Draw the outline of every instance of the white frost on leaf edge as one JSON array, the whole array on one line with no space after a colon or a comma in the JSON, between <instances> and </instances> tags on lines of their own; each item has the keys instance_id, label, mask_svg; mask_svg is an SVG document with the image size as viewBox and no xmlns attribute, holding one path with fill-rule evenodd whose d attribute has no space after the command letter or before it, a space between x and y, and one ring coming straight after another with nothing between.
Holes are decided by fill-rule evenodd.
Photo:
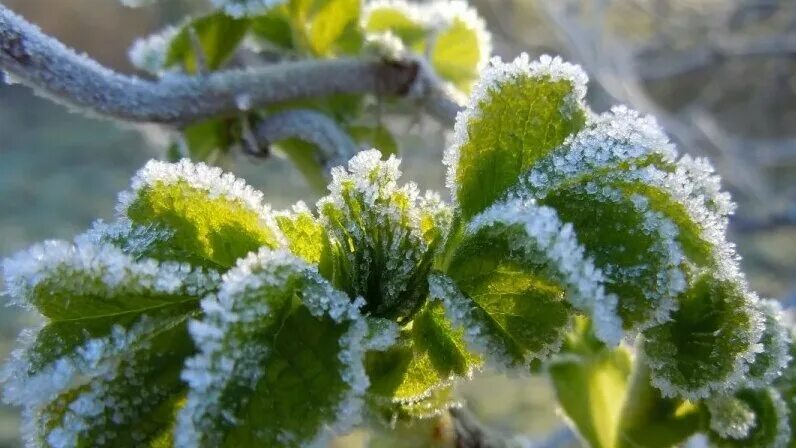
<instances>
[{"instance_id":1,"label":"white frost on leaf edge","mask_svg":"<svg viewBox=\"0 0 796 448\"><path fill-rule=\"evenodd\" d=\"M400 0L376 0L365 3L360 21L362 28L366 30L370 17L374 12L385 9L397 11L426 32L426 39L430 40L427 50L428 53L434 45L434 40L439 34L443 33L457 21L463 23L467 29L472 30L476 36L479 50L479 58L473 71L477 73L482 71L489 61L493 50L492 35L488 30L485 22L476 9L463 0L439 0L427 3L417 3ZM417 55L416 61L421 65L427 76L431 77L431 82L436 85L461 104L465 104L467 96L452 83L436 73L431 62L426 59L424 55ZM388 45L385 49L390 49L393 55L405 55L409 51L404 42L391 31L381 32L366 32L366 40ZM419 92L412 92L413 96L423 94ZM391 42L398 38L398 42Z\"/></svg>"},{"instance_id":2,"label":"white frost on leaf edge","mask_svg":"<svg viewBox=\"0 0 796 448\"><path fill-rule=\"evenodd\" d=\"M730 277L723 276L724 272L720 270L713 273L717 280L723 281L734 282L739 289L740 293L745 297L744 309L750 319L750 329L749 348L745 351L736 356L733 367L725 378L719 378L708 382L697 388L687 389L673 383L667 378L659 374L659 370L663 367L669 367L645 355L645 361L650 367L650 383L660 391L663 397L670 398L681 397L694 401L707 398L714 393L732 392L743 386L748 380L747 376L750 365L761 348L758 342L764 332L764 318L757 309L759 298L755 293L749 291L744 281L734 276Z\"/></svg>"},{"instance_id":3,"label":"white frost on leaf edge","mask_svg":"<svg viewBox=\"0 0 796 448\"><path fill-rule=\"evenodd\" d=\"M184 181L189 187L206 192L210 199L223 198L227 200L241 204L258 216L262 225L269 229L282 247L287 243L273 217L270 206L263 203L263 193L253 188L242 179L217 167L212 167L202 162L194 163L187 159L183 159L178 162L173 163L151 160L135 174L132 180L130 189L119 194L116 212L120 219L127 219L127 210L136 200L140 191L158 184L173 185Z\"/></svg>"},{"instance_id":4,"label":"white frost on leaf edge","mask_svg":"<svg viewBox=\"0 0 796 448\"><path fill-rule=\"evenodd\" d=\"M555 210L549 207L537 205L533 200L514 200L496 203L473 218L467 229L468 234L473 235L480 230L498 225L511 226L520 225L525 233L524 237L510 242L512 248L525 257L532 258L541 252L550 264L549 268L561 277L555 280L563 282L567 292L566 298L575 308L587 313L594 322L596 336L605 343L612 346L618 345L623 335L621 319L617 312L617 296L606 293L604 287L605 277L602 271L594 266L593 261L586 256L584 247L578 243L576 234L571 224L561 223Z\"/></svg>"},{"instance_id":5,"label":"white frost on leaf edge","mask_svg":"<svg viewBox=\"0 0 796 448\"><path fill-rule=\"evenodd\" d=\"M27 352L34 343L40 329L22 331L18 339L16 348L3 368L0 380L5 386L4 400L8 403L28 408L35 408L55 399L59 394L86 383L97 377L112 374L118 363L120 356L138 349L146 349L147 340L158 328L159 320L145 315L128 330L116 324L108 336L90 339L71 353L56 360L32 375L27 374L31 367Z\"/></svg>"},{"instance_id":6,"label":"white frost on leaf edge","mask_svg":"<svg viewBox=\"0 0 796 448\"><path fill-rule=\"evenodd\" d=\"M11 303L27 309L34 309L32 299L36 289L50 282L49 289L57 289L59 293L69 293L104 297L147 293L169 295L183 294L200 297L214 289L220 275L213 270L195 269L187 263L171 262L161 262L151 259L136 260L115 246L108 244L95 244L90 237L77 237L73 243L55 240L45 241L2 261L2 268L7 294L11 299Z\"/></svg>"},{"instance_id":7,"label":"white frost on leaf edge","mask_svg":"<svg viewBox=\"0 0 796 448\"><path fill-rule=\"evenodd\" d=\"M710 429L723 438L740 439L746 437L756 424L756 418L755 414L747 404L730 395L717 395L704 400L710 416L709 423Z\"/></svg>"},{"instance_id":8,"label":"white frost on leaf edge","mask_svg":"<svg viewBox=\"0 0 796 448\"><path fill-rule=\"evenodd\" d=\"M621 163L629 163L651 155L658 155L665 161L674 163L678 152L653 117L639 113L624 106L615 106L610 111L591 118L584 129L566 138L564 143L540 159L528 173L521 175L518 185L509 192L509 196L541 198L565 182L573 180L597 170L616 167Z\"/></svg>"},{"instance_id":9,"label":"white frost on leaf edge","mask_svg":"<svg viewBox=\"0 0 796 448\"><path fill-rule=\"evenodd\" d=\"M443 163L447 168L446 184L456 203L457 191L457 172L461 149L469 140L469 132L468 128L471 122L478 119L481 114L480 104L489 100L491 94L500 88L501 84L507 83L519 78L528 78L553 81L551 82L566 81L572 85L572 91L564 101L562 112L568 114L580 109L585 109L583 102L586 94L588 78L580 66L565 62L559 57L552 57L548 55L543 55L537 60L531 61L527 53L523 53L510 63L504 62L498 57L493 58L481 74L481 78L474 87L468 104L465 109L458 112L451 144L446 148L443 158Z\"/></svg>"},{"instance_id":10,"label":"white frost on leaf edge","mask_svg":"<svg viewBox=\"0 0 796 448\"><path fill-rule=\"evenodd\" d=\"M768 386L784 372L791 360L790 352L791 336L789 328L784 324L784 313L780 302L770 299L762 299L757 302L757 308L763 316L764 326L763 335L769 334L772 340L768 347L760 343L758 354L763 354L771 359L770 365L765 370L760 377L749 377L748 387L759 388Z\"/></svg>"},{"instance_id":11,"label":"white frost on leaf edge","mask_svg":"<svg viewBox=\"0 0 796 448\"><path fill-rule=\"evenodd\" d=\"M236 331L245 331L248 325L256 331L272 312L263 299L256 304L243 302L247 294L266 288L279 288L292 278L299 279L303 302L312 315L319 318L326 316L339 323L349 323L350 327L341 338L338 358L347 368L340 373L342 380L350 386L349 392L341 399L336 412L338 419L319 429L315 442L325 440L329 431L346 431L359 422L364 394L370 384L363 365L368 329L358 310L365 302L360 298L352 302L345 293L337 291L322 278L315 268L286 251L264 248L238 261L235 267L224 275L221 288L217 296L209 296L201 303L205 314L204 320L191 322L190 331L201 353L187 360L182 377L190 386L187 403L178 416L175 445L179 447L192 447L201 445L203 429L198 427L197 419L215 417L235 420L223 409L218 408L224 385L232 381L242 382L253 389L264 373L259 366L268 356L268 348L246 344L233 350L236 340L229 337ZM279 437L292 438L290 434L285 433Z\"/></svg>"}]
</instances>

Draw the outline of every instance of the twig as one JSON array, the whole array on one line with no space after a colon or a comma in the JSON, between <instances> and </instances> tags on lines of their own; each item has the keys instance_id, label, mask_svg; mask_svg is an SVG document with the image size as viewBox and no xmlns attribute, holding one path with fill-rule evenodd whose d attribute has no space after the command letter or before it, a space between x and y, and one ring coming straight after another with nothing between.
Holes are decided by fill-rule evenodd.
<instances>
[{"instance_id":1,"label":"twig","mask_svg":"<svg viewBox=\"0 0 796 448\"><path fill-rule=\"evenodd\" d=\"M296 138L313 144L320 149L324 157L323 163L326 168L342 164L357 152L357 146L348 134L338 127L335 121L320 112L309 110L295 109L274 114L267 117L258 124L255 132L258 143L261 147L290 138Z\"/></svg>"},{"instance_id":2,"label":"twig","mask_svg":"<svg viewBox=\"0 0 796 448\"><path fill-rule=\"evenodd\" d=\"M246 95L252 109L284 101L342 93L361 94L380 92L390 95L404 95L412 89L420 69L415 61L384 62L380 60L347 58L290 62L249 69L231 70L198 76L168 75L156 82L114 72L64 45L0 4L0 68L42 93L58 101L96 114L129 121L181 125L212 117L237 115L240 95ZM453 118L448 114L438 118L450 124Z\"/></svg>"}]
</instances>

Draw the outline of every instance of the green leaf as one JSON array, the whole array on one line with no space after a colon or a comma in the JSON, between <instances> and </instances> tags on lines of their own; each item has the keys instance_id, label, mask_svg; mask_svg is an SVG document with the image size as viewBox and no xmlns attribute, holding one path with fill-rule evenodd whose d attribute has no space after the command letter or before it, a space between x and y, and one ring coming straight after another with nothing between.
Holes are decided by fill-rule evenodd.
<instances>
[{"instance_id":1,"label":"green leaf","mask_svg":"<svg viewBox=\"0 0 796 448\"><path fill-rule=\"evenodd\" d=\"M746 436L733 438L713 431L709 432L710 440L716 447L748 447L752 448L775 447L784 447L790 442L791 434L788 418L788 410L787 405L779 393L773 388L754 389L747 389L739 392L734 396L746 405L754 413L755 423Z\"/></svg>"},{"instance_id":2,"label":"green leaf","mask_svg":"<svg viewBox=\"0 0 796 448\"><path fill-rule=\"evenodd\" d=\"M484 28L483 22L479 19L475 21L467 21L464 17L454 16L447 27L437 32L430 47L428 58L433 68L440 77L454 85L458 90L467 95L471 93L472 88L488 58L491 51L491 45ZM478 15L472 14L476 19Z\"/></svg>"},{"instance_id":3,"label":"green leaf","mask_svg":"<svg viewBox=\"0 0 796 448\"><path fill-rule=\"evenodd\" d=\"M690 281L688 289L677 298L678 309L673 312L671 321L649 329L643 333L642 350L650 366L652 383L661 390L665 397L680 396L688 398L704 398L715 392L730 390L743 380L744 366L752 357L760 336L761 315L753 308L753 301L741 285L734 280L718 278L712 274L706 273Z\"/></svg>"},{"instance_id":4,"label":"green leaf","mask_svg":"<svg viewBox=\"0 0 796 448\"><path fill-rule=\"evenodd\" d=\"M527 171L540 159L585 125L586 115L582 100L585 93L586 76L577 67L548 57L532 63L524 56L511 63L495 62L485 70L466 110L458 115L454 143L447 149L444 161L448 168L448 186L456 198L464 218L468 219L485 209L517 182L519 175Z\"/></svg>"},{"instance_id":5,"label":"green leaf","mask_svg":"<svg viewBox=\"0 0 796 448\"><path fill-rule=\"evenodd\" d=\"M312 50L316 55L323 56L329 55L333 52L335 45L343 36L347 28L359 20L360 10L360 0L325 0L323 4L313 16L309 26L309 43Z\"/></svg>"},{"instance_id":6,"label":"green leaf","mask_svg":"<svg viewBox=\"0 0 796 448\"><path fill-rule=\"evenodd\" d=\"M429 302L415 317L410 326L403 329L397 344L382 352L369 352L366 359L367 372L371 382L369 393L372 399L390 418L395 416L439 413L442 409L434 405L446 406L452 403L444 398L446 394L434 395L434 391L444 388L457 378L468 378L481 364L480 358L468 351L463 340L461 331L453 329L446 319L441 304L437 302Z\"/></svg>"},{"instance_id":7,"label":"green leaf","mask_svg":"<svg viewBox=\"0 0 796 448\"><path fill-rule=\"evenodd\" d=\"M390 3L382 2L375 2L369 5L363 15L363 26L366 32L376 34L389 32L401 39L406 46L419 53L423 53L426 43L426 39L430 32L428 26L422 18L419 8L409 3L397 2Z\"/></svg>"},{"instance_id":8,"label":"green leaf","mask_svg":"<svg viewBox=\"0 0 796 448\"><path fill-rule=\"evenodd\" d=\"M83 386L63 394L36 413L37 434L32 436L42 444L46 441L53 446L93 446L110 443L120 446L155 446L165 433L170 433L175 411L184 395L186 387L180 378L184 359L191 355L194 349L183 318L180 323L159 331L148 343L155 349L141 349L125 353L115 368L111 371Z\"/></svg>"},{"instance_id":9,"label":"green leaf","mask_svg":"<svg viewBox=\"0 0 796 448\"><path fill-rule=\"evenodd\" d=\"M378 125L373 127L365 126L349 126L347 130L354 140L359 144L361 148L371 148L379 150L385 158L391 155L399 155L399 149L398 144L392 133L384 126Z\"/></svg>"},{"instance_id":10,"label":"green leaf","mask_svg":"<svg viewBox=\"0 0 796 448\"><path fill-rule=\"evenodd\" d=\"M198 72L196 49L191 37L192 32L196 33L203 53L201 56L208 70L217 70L224 64L235 51L249 29L249 21L245 19L237 19L222 13L215 13L195 19L185 24L172 40L167 53L165 63L166 67L179 67L189 73L194 73Z\"/></svg>"},{"instance_id":11,"label":"green leaf","mask_svg":"<svg viewBox=\"0 0 796 448\"><path fill-rule=\"evenodd\" d=\"M176 165L151 161L134 177L132 190L120 196L119 213L136 224L146 226L156 226L173 232L170 241L173 247L186 256L180 261L187 261L197 265L228 268L239 258L262 246L274 248L281 244L281 236L267 208L261 202L261 194L230 174L222 174L221 170L183 160Z\"/></svg>"},{"instance_id":12,"label":"green leaf","mask_svg":"<svg viewBox=\"0 0 796 448\"><path fill-rule=\"evenodd\" d=\"M602 270L607 280L605 289L619 298L619 312L625 329L638 330L666 321L675 305L674 297L685 288L684 275L680 266L683 261L683 255L675 239L677 231L673 223L650 208L648 199L638 195L626 196L608 181L601 179L564 187L551 192L539 202L555 209L563 221L572 224L578 240L584 246L589 257L593 257L595 266Z\"/></svg>"},{"instance_id":13,"label":"green leaf","mask_svg":"<svg viewBox=\"0 0 796 448\"><path fill-rule=\"evenodd\" d=\"M644 362L643 357L637 357L628 389L625 393L625 399L616 435L616 446L622 448L632 448L641 446L651 448L667 448L680 445L702 428L704 417L701 407L680 398L667 398L662 396L660 390L650 384L649 366Z\"/></svg>"},{"instance_id":14,"label":"green leaf","mask_svg":"<svg viewBox=\"0 0 796 448\"><path fill-rule=\"evenodd\" d=\"M494 205L473 219L459 243L447 269L447 273L455 284L450 291L439 291L439 297L445 299L455 320L464 319L460 324L489 352L495 354L497 363L510 366L527 365L533 357L543 359L559 349L576 308L594 319L600 339L614 345L621 339L621 323L617 315L615 298L604 295L602 274L583 255L583 248L578 244L571 227L560 222L554 210L524 201L514 200Z\"/></svg>"},{"instance_id":15,"label":"green leaf","mask_svg":"<svg viewBox=\"0 0 796 448\"><path fill-rule=\"evenodd\" d=\"M569 420L573 423L579 434L593 448L612 448L617 446L617 430L628 381L631 365L630 351L623 347L612 350L604 347L589 353L577 354L571 357L565 356L551 363L549 369L559 404Z\"/></svg>"},{"instance_id":16,"label":"green leaf","mask_svg":"<svg viewBox=\"0 0 796 448\"><path fill-rule=\"evenodd\" d=\"M186 320L197 312L199 298L216 290L218 274L191 269L188 265L144 259L137 260L111 245L92 241L89 234L76 238L75 243L49 242L19 254L2 264L8 291L17 301L35 306L48 318L44 326L34 333L26 333L5 369L6 400L25 407L29 439L52 438L70 446L85 444L90 446L103 437L125 439L136 432L123 431L125 424L133 425L148 434L164 417L155 410L172 402L182 386L179 377L182 362L193 350L185 326ZM152 394L146 402L137 401L148 392Z\"/></svg>"},{"instance_id":17,"label":"green leaf","mask_svg":"<svg viewBox=\"0 0 796 448\"><path fill-rule=\"evenodd\" d=\"M250 19L251 23L250 27L252 35L269 43L280 49L291 50L295 50L295 45L293 41L293 31L289 16L287 16L283 8L275 8L262 15L257 16Z\"/></svg>"},{"instance_id":18,"label":"green leaf","mask_svg":"<svg viewBox=\"0 0 796 448\"><path fill-rule=\"evenodd\" d=\"M5 279L9 294L22 304L33 307L49 319L67 321L139 313L143 310L154 309L180 303L211 288L217 275L176 263L159 263L153 260L135 260L115 247L105 244L96 244L78 239L74 244L61 241L49 241L16 255L4 263Z\"/></svg>"},{"instance_id":19,"label":"green leaf","mask_svg":"<svg viewBox=\"0 0 796 448\"><path fill-rule=\"evenodd\" d=\"M190 387L185 407L181 410L176 435L176 445L223 446L302 446L324 438L327 426L340 432L349 429L356 421L368 383L362 363L367 327L347 295L335 290L310 266L286 252L263 249L241 261L226 275L218 297L204 302L205 317L190 328L201 353L188 361L183 375Z\"/></svg>"},{"instance_id":20,"label":"green leaf","mask_svg":"<svg viewBox=\"0 0 796 448\"><path fill-rule=\"evenodd\" d=\"M317 265L320 261L324 245L324 231L322 225L302 201L293 206L292 211L286 211L275 213L275 219L277 224L287 240L290 251L302 259L309 263Z\"/></svg>"}]
</instances>

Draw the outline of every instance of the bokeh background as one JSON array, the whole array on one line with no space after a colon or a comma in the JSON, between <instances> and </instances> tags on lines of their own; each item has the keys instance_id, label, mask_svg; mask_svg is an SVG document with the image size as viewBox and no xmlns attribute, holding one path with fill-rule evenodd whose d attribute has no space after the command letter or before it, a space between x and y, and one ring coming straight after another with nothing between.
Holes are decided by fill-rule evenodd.
<instances>
[{"instance_id":1,"label":"bokeh background","mask_svg":"<svg viewBox=\"0 0 796 448\"><path fill-rule=\"evenodd\" d=\"M543 53L559 54L584 66L591 78L589 100L598 112L620 102L657 116L683 152L711 158L739 205L730 227L753 287L762 295L796 305L796 2L789 0L472 0L493 33L496 54L508 59L525 50L533 57ZM0 259L41 239L73 237L97 218L111 218L117 192L125 188L131 175L149 158L160 156L164 147L157 134L118 123L88 118L38 97L25 87L0 84ZM126 51L137 36L148 34L192 11L199 12L208 6L199 0L164 0L149 8L129 9L112 0L5 0L5 4L71 46L122 72L132 72ZM523 433L542 440L560 425L544 379L511 379L486 376L461 390L475 414L498 430ZM401 138L405 177L417 181L421 187L443 190L443 169L440 161L446 134L430 119L419 115L410 119L388 118L388 124ZM255 161L240 155L231 168L263 191L277 209L302 199L311 204L317 197L287 161L276 158ZM36 318L5 306L0 309L0 357L6 357L19 330ZM19 447L17 410L0 406L0 447Z\"/></svg>"}]
</instances>

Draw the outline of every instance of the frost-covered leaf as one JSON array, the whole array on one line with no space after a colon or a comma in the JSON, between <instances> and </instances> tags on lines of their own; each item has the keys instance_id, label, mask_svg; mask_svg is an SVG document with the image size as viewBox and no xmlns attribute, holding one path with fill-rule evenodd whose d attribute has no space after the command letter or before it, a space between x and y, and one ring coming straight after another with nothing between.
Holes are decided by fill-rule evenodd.
<instances>
[{"instance_id":1,"label":"frost-covered leaf","mask_svg":"<svg viewBox=\"0 0 796 448\"><path fill-rule=\"evenodd\" d=\"M587 256L593 257L595 266L603 272L606 279L605 289L619 298L618 309L624 328L634 330L646 328L666 321L676 305L674 297L685 288L685 276L680 266L683 261L682 250L675 239L678 233L675 225L665 216L650 208L647 198L636 194L627 196L608 181L602 179L564 187L551 192L539 202L554 209L562 221L571 224L579 242L585 247Z\"/></svg>"},{"instance_id":2,"label":"frost-covered leaf","mask_svg":"<svg viewBox=\"0 0 796 448\"><path fill-rule=\"evenodd\" d=\"M429 34L427 18L421 6L401 0L377 0L368 3L363 12L363 27L366 32L377 34L389 33L399 38L409 48L420 53L425 52L426 40Z\"/></svg>"},{"instance_id":3,"label":"frost-covered leaf","mask_svg":"<svg viewBox=\"0 0 796 448\"><path fill-rule=\"evenodd\" d=\"M102 375L95 378L89 383L66 392L41 409L28 411L36 420L29 425L34 431L26 436L34 445L45 445L54 447L114 445L119 446L157 446L158 441L171 433L175 413L187 389L180 378L184 360L195 351L186 327L186 317L172 326L159 330L149 343L154 349L142 349L123 354L118 364Z\"/></svg>"},{"instance_id":4,"label":"frost-covered leaf","mask_svg":"<svg viewBox=\"0 0 796 448\"><path fill-rule=\"evenodd\" d=\"M40 329L22 333L20 345L4 368L5 397L9 402L25 407L25 437L37 446L45 441L52 446L89 446L112 441L142 441L166 429L170 420L170 413L183 388L178 376L183 360L194 351L186 329L186 320L198 311L199 298L216 289L219 279L216 273L193 269L187 264L138 259L109 244L95 241L90 234L77 238L74 244L52 241L34 247L3 262L3 269L8 292L14 301L40 310L47 319Z\"/></svg>"},{"instance_id":5,"label":"frost-covered leaf","mask_svg":"<svg viewBox=\"0 0 796 448\"><path fill-rule=\"evenodd\" d=\"M763 319L763 332L759 341L760 347L754 357L754 361L750 364L748 374L746 378L750 387L763 387L771 385L772 381L781 376L791 359L789 351L791 343L790 331L783 322L782 309L779 303L773 300L762 300L756 304Z\"/></svg>"},{"instance_id":6,"label":"frost-covered leaf","mask_svg":"<svg viewBox=\"0 0 796 448\"><path fill-rule=\"evenodd\" d=\"M262 194L231 174L222 174L222 170L184 160L174 164L151 161L133 177L131 190L121 194L117 210L120 216L138 225L154 226L172 231L170 242L175 251L183 254L182 260L198 265L225 268L231 267L237 259L262 246L274 248L282 243L282 236L273 220L268 207L262 204Z\"/></svg>"},{"instance_id":7,"label":"frost-covered leaf","mask_svg":"<svg viewBox=\"0 0 796 448\"><path fill-rule=\"evenodd\" d=\"M186 264L171 262L160 263L150 259L136 261L117 248L107 244L98 244L78 238L76 242L50 241L34 246L3 261L3 273L8 294L16 304L34 308L53 321L70 321L100 317L123 315L195 299L213 288L216 276L201 270L195 270Z\"/></svg>"},{"instance_id":8,"label":"frost-covered leaf","mask_svg":"<svg viewBox=\"0 0 796 448\"><path fill-rule=\"evenodd\" d=\"M718 432L714 427L712 418L711 423L710 441L717 447L774 448L785 448L790 441L791 431L788 420L789 414L787 405L778 392L772 388L754 389L741 390L734 397L743 404L754 416L754 425L750 428L745 427L746 431L737 430L721 426Z\"/></svg>"},{"instance_id":9,"label":"frost-covered leaf","mask_svg":"<svg viewBox=\"0 0 796 448\"><path fill-rule=\"evenodd\" d=\"M558 401L567 418L573 422L579 434L593 448L608 448L617 446L617 431L631 368L631 358L629 350L624 347L613 350L597 346L598 348L567 347L568 354L552 361L548 368L552 379ZM581 345L582 335L570 336L569 345ZM584 320L579 319L578 326L588 325Z\"/></svg>"},{"instance_id":10,"label":"frost-covered leaf","mask_svg":"<svg viewBox=\"0 0 796 448\"><path fill-rule=\"evenodd\" d=\"M651 370L651 382L659 388L665 397L682 396L691 399L708 397L713 392L726 391L738 386L746 372L746 365L753 359L763 328L762 317L755 308L756 299L735 279L722 278L707 272L691 282L688 289L677 298L679 308L673 312L671 321L647 330L643 333L642 349Z\"/></svg>"},{"instance_id":11,"label":"frost-covered leaf","mask_svg":"<svg viewBox=\"0 0 796 448\"><path fill-rule=\"evenodd\" d=\"M372 384L368 394L381 413L396 415L419 413L434 413L442 410L432 407L436 404L446 406L451 402L442 399L445 393L435 397L433 392L446 387L457 378L468 378L481 363L480 358L468 351L462 338L462 332L452 327L446 319L444 310L439 302L429 302L415 317L410 326L403 329L396 344L383 352L370 352L367 357L367 371Z\"/></svg>"},{"instance_id":12,"label":"frost-covered leaf","mask_svg":"<svg viewBox=\"0 0 796 448\"><path fill-rule=\"evenodd\" d=\"M737 398L730 395L719 395L705 399L705 404L709 414L709 426L711 431L715 433L718 437L725 439L742 439L747 437L757 424L755 414L747 403Z\"/></svg>"},{"instance_id":13,"label":"frost-covered leaf","mask_svg":"<svg viewBox=\"0 0 796 448\"><path fill-rule=\"evenodd\" d=\"M399 187L397 183L400 176L399 159L392 156L386 161L381 161L381 153L375 150L359 152L349 163L347 170L341 167L333 168L329 195L318 202L318 208L322 223L327 233L326 258L322 257L320 272L337 287L353 297L362 296L367 301L363 311L378 317L404 322L420 309L426 299L427 291L427 276L432 264L437 240L427 241L424 237L429 233L422 228L422 217L425 212L418 197L417 187L412 183Z\"/></svg>"},{"instance_id":14,"label":"frost-covered leaf","mask_svg":"<svg viewBox=\"0 0 796 448\"><path fill-rule=\"evenodd\" d=\"M399 0L377 0L367 4L363 16L362 24L369 40L381 47L383 52L397 56L407 50L428 59L428 66L439 79L445 88L456 98L463 97L469 94L481 70L486 64L492 52L491 36L486 29L484 21L475 10L464 1L439 1L424 3L412 3Z\"/></svg>"},{"instance_id":15,"label":"frost-covered leaf","mask_svg":"<svg viewBox=\"0 0 796 448\"><path fill-rule=\"evenodd\" d=\"M796 343L794 339L794 329L792 320L790 315L788 324L791 340L789 347L790 362L780 377L773 382L774 387L778 390L789 409L789 425L791 429L791 437L790 446L794 446L796 442L795 434L796 430L796 362L793 361L796 359Z\"/></svg>"},{"instance_id":16,"label":"frost-covered leaf","mask_svg":"<svg viewBox=\"0 0 796 448\"><path fill-rule=\"evenodd\" d=\"M291 252L307 262L313 264L319 264L324 246L324 231L322 225L318 220L303 202L298 202L293 206L291 211L284 211L275 213L275 219L278 226L287 241L287 245Z\"/></svg>"},{"instance_id":17,"label":"frost-covered leaf","mask_svg":"<svg viewBox=\"0 0 796 448\"><path fill-rule=\"evenodd\" d=\"M166 71L166 63L171 44L175 37L180 32L180 28L175 26L169 26L158 32L142 38L137 39L130 48L128 52L128 56L132 64L137 68L153 74L158 75Z\"/></svg>"},{"instance_id":18,"label":"frost-covered leaf","mask_svg":"<svg viewBox=\"0 0 796 448\"><path fill-rule=\"evenodd\" d=\"M472 7L463 1L434 2L431 6L435 32L428 48L428 55L429 61L435 72L439 77L453 85L455 89L465 95L469 95L472 88L480 72L486 64L492 52L491 36L487 31L483 20Z\"/></svg>"},{"instance_id":19,"label":"frost-covered leaf","mask_svg":"<svg viewBox=\"0 0 796 448\"><path fill-rule=\"evenodd\" d=\"M517 182L519 175L530 169L535 162L547 154L584 126L586 114L582 101L586 91L586 76L578 67L547 56L532 62L524 55L508 64L495 58L483 72L466 109L458 115L453 143L446 151L444 162L448 166L447 182L466 220L485 209Z\"/></svg>"},{"instance_id":20,"label":"frost-covered leaf","mask_svg":"<svg viewBox=\"0 0 796 448\"><path fill-rule=\"evenodd\" d=\"M439 297L445 300L453 320L466 329L466 335L500 365L524 365L534 358L543 359L558 350L576 309L593 318L596 333L600 339L612 345L618 344L622 334L621 325L616 308L616 297L605 293L602 274L585 255L570 225L562 223L553 209L539 206L532 201L513 200L495 205L472 219L446 271L456 285L449 291L439 291Z\"/></svg>"},{"instance_id":21,"label":"frost-covered leaf","mask_svg":"<svg viewBox=\"0 0 796 448\"><path fill-rule=\"evenodd\" d=\"M309 265L284 251L263 249L242 260L231 270L226 273L218 296L203 301L205 316L191 325L191 332L201 353L187 361L183 376L190 388L185 406L181 411L175 436L178 446L297 446L320 440L328 429L344 431L356 423L368 381L363 368L364 346L367 328L356 307L344 293L335 290Z\"/></svg>"},{"instance_id":22,"label":"frost-covered leaf","mask_svg":"<svg viewBox=\"0 0 796 448\"><path fill-rule=\"evenodd\" d=\"M190 20L182 26L172 38L164 61L166 68L178 68L188 73L196 73L203 68L207 70L216 70L222 66L235 51L249 29L249 21L244 19L237 19L221 13L216 13ZM202 54L197 58L197 50L195 40L197 38ZM198 60L204 61L205 67L198 66Z\"/></svg>"},{"instance_id":23,"label":"frost-covered leaf","mask_svg":"<svg viewBox=\"0 0 796 448\"><path fill-rule=\"evenodd\" d=\"M594 182L609 186L627 198L638 196L644 197L650 209L671 221L677 228L676 240L690 261L700 266L725 263L734 257L724 239L727 217L733 208L727 194L720 191L719 181L708 164L701 160L694 160L687 156L677 159L676 151L654 119L623 107L615 107L608 113L592 118L585 128L539 161L528 173L524 174L511 192L512 196L542 199L553 191Z\"/></svg>"}]
</instances>

